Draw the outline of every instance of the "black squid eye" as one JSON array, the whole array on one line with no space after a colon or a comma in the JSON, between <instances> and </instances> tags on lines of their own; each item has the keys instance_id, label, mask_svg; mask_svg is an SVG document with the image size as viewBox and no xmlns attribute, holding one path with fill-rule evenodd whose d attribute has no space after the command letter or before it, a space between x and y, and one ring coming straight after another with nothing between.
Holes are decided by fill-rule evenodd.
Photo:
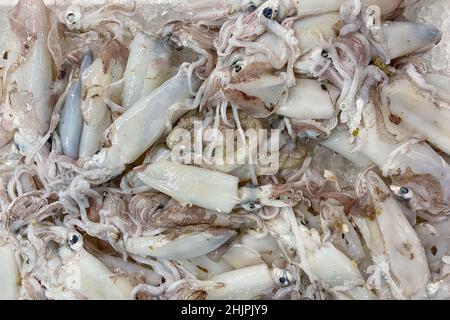
<instances>
[{"instance_id":1,"label":"black squid eye","mask_svg":"<svg viewBox=\"0 0 450 320\"><path fill-rule=\"evenodd\" d=\"M93 154L98 155L100 153L100 149L99 149Z\"/></svg>"},{"instance_id":2,"label":"black squid eye","mask_svg":"<svg viewBox=\"0 0 450 320\"><path fill-rule=\"evenodd\" d=\"M73 245L77 243L79 241L79 237L78 236L74 234L75 235L72 235L68 241L69 243L69 245Z\"/></svg>"},{"instance_id":3,"label":"black squid eye","mask_svg":"<svg viewBox=\"0 0 450 320\"><path fill-rule=\"evenodd\" d=\"M328 52L326 50L322 50L321 55L323 58L328 58L329 56Z\"/></svg>"},{"instance_id":4,"label":"black squid eye","mask_svg":"<svg viewBox=\"0 0 450 320\"><path fill-rule=\"evenodd\" d=\"M401 187L400 189L400 193L403 195L407 195L410 191L409 188L405 187Z\"/></svg>"},{"instance_id":5,"label":"black squid eye","mask_svg":"<svg viewBox=\"0 0 450 320\"><path fill-rule=\"evenodd\" d=\"M262 13L266 18L271 19L272 19L273 11L273 9L269 7L267 7L263 9Z\"/></svg>"},{"instance_id":6,"label":"black squid eye","mask_svg":"<svg viewBox=\"0 0 450 320\"><path fill-rule=\"evenodd\" d=\"M238 73L242 70L242 66L238 65L236 65L234 66L234 70L237 74Z\"/></svg>"},{"instance_id":7,"label":"black squid eye","mask_svg":"<svg viewBox=\"0 0 450 320\"><path fill-rule=\"evenodd\" d=\"M283 284L288 280L284 277L280 277L279 280L280 284Z\"/></svg>"},{"instance_id":8,"label":"black squid eye","mask_svg":"<svg viewBox=\"0 0 450 320\"><path fill-rule=\"evenodd\" d=\"M68 23L74 24L75 22L75 14L71 12L69 13L68 13L66 18L68 19L66 20L70 22Z\"/></svg>"},{"instance_id":9,"label":"black squid eye","mask_svg":"<svg viewBox=\"0 0 450 320\"><path fill-rule=\"evenodd\" d=\"M252 12L256 10L257 8L258 7L254 4L252 3L248 6L247 10L250 12Z\"/></svg>"}]
</instances>

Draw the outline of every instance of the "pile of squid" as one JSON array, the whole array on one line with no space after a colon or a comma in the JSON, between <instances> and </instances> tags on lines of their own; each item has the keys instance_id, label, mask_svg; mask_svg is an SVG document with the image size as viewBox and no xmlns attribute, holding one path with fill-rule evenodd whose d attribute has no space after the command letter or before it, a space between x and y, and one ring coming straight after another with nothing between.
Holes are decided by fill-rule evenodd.
<instances>
[{"instance_id":1,"label":"pile of squid","mask_svg":"<svg viewBox=\"0 0 450 320\"><path fill-rule=\"evenodd\" d=\"M137 21L138 4L109 4L99 7L47 7L42 0L21 0L1 17L0 50L0 299L450 299L450 168L447 161L450 150L450 77L429 73L417 54L430 49L441 40L441 31L433 26L406 21L401 14L407 4L400 0L180 0L171 2L171 11L183 13L183 19L169 21L156 34ZM174 161L171 155L178 146L177 128L196 133L195 121L211 133L203 138L210 142L230 128L246 145L245 129L278 130L279 166L273 171L254 163L227 163L217 150L200 150L200 162ZM236 148L236 156L244 158L252 153L248 148ZM335 161L346 164L344 170L337 170Z\"/></svg>"}]
</instances>

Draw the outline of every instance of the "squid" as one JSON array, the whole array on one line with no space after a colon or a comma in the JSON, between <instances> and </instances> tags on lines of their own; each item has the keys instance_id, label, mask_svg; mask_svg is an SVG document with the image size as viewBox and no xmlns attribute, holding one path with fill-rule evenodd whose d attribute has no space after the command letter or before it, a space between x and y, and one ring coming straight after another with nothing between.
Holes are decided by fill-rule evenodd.
<instances>
[{"instance_id":1,"label":"squid","mask_svg":"<svg viewBox=\"0 0 450 320\"><path fill-rule=\"evenodd\" d=\"M206 291L206 300L219 300L256 299L271 293L277 286L287 286L292 279L292 276L283 270L277 269L270 270L265 264L247 267L219 274L213 276L210 280L213 284ZM217 285L213 285L215 282Z\"/></svg>"},{"instance_id":2,"label":"squid","mask_svg":"<svg viewBox=\"0 0 450 320\"><path fill-rule=\"evenodd\" d=\"M363 237L372 252L372 260L375 264L379 263L379 267L386 276L393 295L397 298L408 299L423 299L426 295L426 286L430 280L430 273L424 248L418 236L408 221L382 179L371 170L361 175L357 188L358 195L361 196L359 204L354 209L352 214L359 214L365 218L358 224L360 231L364 230Z\"/></svg>"},{"instance_id":3,"label":"squid","mask_svg":"<svg viewBox=\"0 0 450 320\"><path fill-rule=\"evenodd\" d=\"M103 136L105 131L111 124L111 113L104 98L110 99L114 97L114 92L108 92L108 86L122 78L128 56L128 49L115 39L110 39L104 46L98 57L82 75L82 97L81 108L84 120L79 149L79 158L90 158L100 149L103 143Z\"/></svg>"},{"instance_id":4,"label":"squid","mask_svg":"<svg viewBox=\"0 0 450 320\"><path fill-rule=\"evenodd\" d=\"M187 227L183 230L175 231L171 233L152 236L133 237L126 240L125 245L125 250L130 253L146 257L149 256L164 259L189 259L205 255L217 249L236 235L235 231L224 229L217 229L205 230L201 228L196 229L195 227Z\"/></svg>"},{"instance_id":5,"label":"squid","mask_svg":"<svg viewBox=\"0 0 450 320\"><path fill-rule=\"evenodd\" d=\"M448 248L449 227L449 220L448 219L438 222L426 222L418 224L415 228L415 230L423 245L425 249L426 255L431 271L438 272L441 265L441 261L444 256L448 255L450 248Z\"/></svg>"},{"instance_id":6,"label":"squid","mask_svg":"<svg viewBox=\"0 0 450 320\"><path fill-rule=\"evenodd\" d=\"M413 53L424 51L428 49L439 42L442 36L440 31L436 27L427 25L410 22L393 21L395 22L386 22L382 24L380 28L383 35L381 42L381 46L386 49L378 49L379 46L376 46L376 51L381 50L379 53L385 59L385 63L389 63L392 60Z\"/></svg>"},{"instance_id":7,"label":"squid","mask_svg":"<svg viewBox=\"0 0 450 320\"><path fill-rule=\"evenodd\" d=\"M295 86L289 89L289 96L285 103L283 103L276 109L275 113L287 117L294 119L303 120L313 119L318 120L324 120L332 118L335 112L333 101L327 88L324 84L320 84L318 81L310 79L297 79Z\"/></svg>"},{"instance_id":8,"label":"squid","mask_svg":"<svg viewBox=\"0 0 450 320\"><path fill-rule=\"evenodd\" d=\"M386 126L389 131L396 136L397 140L401 141L407 137L414 136L419 139L424 138L448 154L450 154L450 133L447 125L450 112L448 104L438 98L430 99L426 92L425 93L407 79L392 79L390 84L383 88L382 93L382 102L385 107L384 114L388 116L386 121Z\"/></svg>"},{"instance_id":9,"label":"squid","mask_svg":"<svg viewBox=\"0 0 450 320\"><path fill-rule=\"evenodd\" d=\"M303 225L298 223L292 208L283 208L279 220L279 226L271 225L270 228L280 237L287 248L294 248L297 252L300 266L308 277L311 283L321 283L336 299L354 299L358 300L377 299L372 291L367 288L365 281L357 267L349 258L335 247L329 242L320 243L320 240L314 234L314 229L311 231Z\"/></svg>"},{"instance_id":10,"label":"squid","mask_svg":"<svg viewBox=\"0 0 450 320\"><path fill-rule=\"evenodd\" d=\"M21 0L0 19L6 26L0 36L0 278L0 299L163 299L335 299L339 300L414 299L450 298L450 261L449 248L450 186L448 112L450 100L449 77L427 71L418 55L440 43L443 34L436 26L402 20L400 16L406 3L401 0L175 0L159 6L112 4L89 8L75 5L47 8L42 0ZM154 8L166 11L157 19L143 17L141 13Z\"/></svg>"},{"instance_id":11,"label":"squid","mask_svg":"<svg viewBox=\"0 0 450 320\"><path fill-rule=\"evenodd\" d=\"M126 164L133 163L167 131L167 124L171 125L185 113L189 110L189 102L187 101L191 96L187 79L187 66L183 65L180 69L177 75L168 80L161 86L147 96L143 97L122 115L114 121L108 131L107 136L108 144L83 165L86 169L101 168L113 175L121 172ZM129 136L138 137L140 138L130 145Z\"/></svg>"},{"instance_id":12,"label":"squid","mask_svg":"<svg viewBox=\"0 0 450 320\"><path fill-rule=\"evenodd\" d=\"M449 186L448 163L433 149L425 142L415 139L411 139L402 143L398 142L384 130L382 125L376 119L375 106L371 103L367 105L366 114L367 127L364 132L359 133L363 136L364 142L361 147L356 150L350 142L348 134L336 130L329 139L321 143L327 147L339 153L350 161L354 161L357 165L364 166L372 163L378 166L382 172L384 176L389 176L403 174L410 172L414 174L429 174L436 178L439 182L446 200L449 194Z\"/></svg>"},{"instance_id":13,"label":"squid","mask_svg":"<svg viewBox=\"0 0 450 320\"><path fill-rule=\"evenodd\" d=\"M165 26L161 36L163 42L166 47L175 50L182 50L184 47L192 50L200 56L199 60L191 64L188 71L190 82L194 72L201 78L207 78L214 68L216 58L213 53L215 48L214 43L218 35L217 31L211 28L202 28L194 24L181 21L174 21ZM190 92L194 93L192 87Z\"/></svg>"},{"instance_id":14,"label":"squid","mask_svg":"<svg viewBox=\"0 0 450 320\"><path fill-rule=\"evenodd\" d=\"M14 300L18 299L20 290L20 284L19 267L15 257L15 250L11 244L7 244L5 245L0 245L0 254L1 258L0 269L0 284L2 288L0 295L0 300Z\"/></svg>"},{"instance_id":15,"label":"squid","mask_svg":"<svg viewBox=\"0 0 450 320\"><path fill-rule=\"evenodd\" d=\"M138 178L151 187L172 197L183 205L196 205L203 208L219 212L230 213L237 205L241 205L255 207L255 203L259 202L263 205L282 207L289 206L290 203L298 200L294 190L290 200L276 200L282 192L290 189L289 185L284 186L282 185L246 186L238 189L238 178L231 175L196 167L168 161L162 161L148 165L136 169Z\"/></svg>"},{"instance_id":16,"label":"squid","mask_svg":"<svg viewBox=\"0 0 450 320\"><path fill-rule=\"evenodd\" d=\"M5 97L5 111L12 115L12 119L2 119L2 128L9 127L10 135L14 132L14 141L21 151L29 157L40 145L39 141L47 133L52 116L51 84L53 79L52 58L47 46L47 39L50 29L51 13L42 0L36 1L23 0L18 2L8 13L9 26L14 36L15 45L3 56L16 61L9 63L8 73L3 84L8 86Z\"/></svg>"},{"instance_id":17,"label":"squid","mask_svg":"<svg viewBox=\"0 0 450 320\"><path fill-rule=\"evenodd\" d=\"M157 209L148 218L141 222L146 226L166 228L173 228L200 224L233 229L239 229L246 226L253 225L253 221L249 218L245 216L237 214L233 214L229 215L210 210L207 210L196 206L188 207L184 207L175 201L170 201L161 209ZM149 194L141 194L133 197L129 204L134 210L133 215L143 216L147 211L149 215L152 209L147 207L147 204L151 205L154 200Z\"/></svg>"},{"instance_id":18,"label":"squid","mask_svg":"<svg viewBox=\"0 0 450 320\"><path fill-rule=\"evenodd\" d=\"M68 92L62 112L61 117L61 121L59 125L59 133L61 140L62 153L76 160L79 154L79 147L83 125L83 117L81 108L82 88L82 77L83 73L92 63L93 58L92 56L92 52L87 52L83 58L78 71L78 79L72 79L72 83Z\"/></svg>"},{"instance_id":19,"label":"squid","mask_svg":"<svg viewBox=\"0 0 450 320\"><path fill-rule=\"evenodd\" d=\"M299 45L302 51L306 51L316 46L315 35L320 34L323 39L326 40L332 39L338 35L338 27L341 20L341 16L337 13L330 13L314 16L307 17L297 20L292 26L296 37L299 41Z\"/></svg>"},{"instance_id":20,"label":"squid","mask_svg":"<svg viewBox=\"0 0 450 320\"><path fill-rule=\"evenodd\" d=\"M174 5L175 10L192 12L191 19L213 23L220 21L231 16L240 11L244 11L252 12L258 9L263 10L271 9L275 13L274 17L281 20L293 15L298 18L306 16L316 15L333 12L338 12L340 8L345 2L345 0L321 0L317 1L313 0L304 1L286 0L214 0L216 1L199 0L193 1L179 0ZM401 6L402 0L388 1L390 0L364 0L363 3L368 6L373 5L378 6L382 15L387 15L393 12Z\"/></svg>"},{"instance_id":21,"label":"squid","mask_svg":"<svg viewBox=\"0 0 450 320\"><path fill-rule=\"evenodd\" d=\"M119 15L129 17L135 16L136 8L134 2L131 6L115 3L108 3L97 9L90 11L86 10L78 5L71 5L60 11L57 17L59 22L65 25L68 30L80 32L88 32L93 31L104 37L113 37L120 41L123 41L129 31L128 25L116 17Z\"/></svg>"},{"instance_id":22,"label":"squid","mask_svg":"<svg viewBox=\"0 0 450 320\"><path fill-rule=\"evenodd\" d=\"M321 14L331 12L335 12L339 11L341 7L346 1L344 0L323 0L315 1L303 1L298 3L296 10L298 16L305 16ZM364 0L360 2L366 6L376 6L379 8L381 16L385 16L392 13L396 10L402 5L402 1L398 0L391 1L383 0ZM294 3L296 1L288 1Z\"/></svg>"},{"instance_id":23,"label":"squid","mask_svg":"<svg viewBox=\"0 0 450 320\"><path fill-rule=\"evenodd\" d=\"M127 300L131 299L132 287L129 278L119 275L115 275L99 260L89 253L83 248L74 262L71 262L71 268L65 267L69 269L77 268L80 276L79 288L76 288L76 292L84 296L89 299L94 300L102 299L105 300ZM68 259L67 253L70 257L71 252L63 252L68 250L61 249L60 255L64 257L63 259Z\"/></svg>"},{"instance_id":24,"label":"squid","mask_svg":"<svg viewBox=\"0 0 450 320\"><path fill-rule=\"evenodd\" d=\"M167 80L170 72L170 64L171 52L162 45L159 41L139 32L135 36L133 40L130 44L130 53L124 75L124 86L122 94L122 104L124 108L129 109L141 98L149 94Z\"/></svg>"},{"instance_id":25,"label":"squid","mask_svg":"<svg viewBox=\"0 0 450 320\"><path fill-rule=\"evenodd\" d=\"M77 232L61 226L55 226L36 225L27 228L28 242L22 243L18 250L24 258L24 262L20 269L20 273L23 279L22 295L42 295L48 299L111 299L131 299L132 286L129 279L121 275L116 275L99 260L84 249L82 236ZM46 256L40 256L42 249Z\"/></svg>"},{"instance_id":26,"label":"squid","mask_svg":"<svg viewBox=\"0 0 450 320\"><path fill-rule=\"evenodd\" d=\"M242 236L222 257L222 259L235 269L258 265L265 262L273 264L278 260L282 260L282 256L279 251L280 249L275 239L269 235L261 238L257 238L247 233Z\"/></svg>"},{"instance_id":27,"label":"squid","mask_svg":"<svg viewBox=\"0 0 450 320\"><path fill-rule=\"evenodd\" d=\"M282 103L286 101L289 92L286 80L282 73L275 72L269 63L264 60L261 61L259 55L249 56L236 51L220 69L216 68L200 89L202 94L201 106L210 105L220 105L225 98L232 104L245 111L255 118L261 118L268 117Z\"/></svg>"}]
</instances>

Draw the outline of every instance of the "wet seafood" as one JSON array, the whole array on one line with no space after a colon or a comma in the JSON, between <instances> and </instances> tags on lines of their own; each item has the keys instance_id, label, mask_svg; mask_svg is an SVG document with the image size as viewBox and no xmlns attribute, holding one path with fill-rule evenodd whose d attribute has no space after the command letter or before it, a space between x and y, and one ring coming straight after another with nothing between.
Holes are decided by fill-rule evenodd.
<instances>
[{"instance_id":1,"label":"wet seafood","mask_svg":"<svg viewBox=\"0 0 450 320\"><path fill-rule=\"evenodd\" d=\"M112 39L106 43L99 54L99 57L82 73L82 99L81 108L84 120L79 150L79 157L91 157L102 145L103 135L105 131L111 124L111 112L108 108L105 99L113 100L114 96L114 92L108 92L107 87L122 78L128 56L128 50L122 44L117 41Z\"/></svg>"},{"instance_id":2,"label":"wet seafood","mask_svg":"<svg viewBox=\"0 0 450 320\"><path fill-rule=\"evenodd\" d=\"M62 112L60 124L59 133L61 140L62 153L76 159L78 158L79 150L79 146L83 124L83 117L81 108L82 88L82 73L92 64L92 53L88 52L83 58L78 71L78 79L73 79L74 83L70 85Z\"/></svg>"},{"instance_id":3,"label":"wet seafood","mask_svg":"<svg viewBox=\"0 0 450 320\"><path fill-rule=\"evenodd\" d=\"M419 55L437 44L447 30L406 20L402 13L408 2L397 0L326 0L316 1L264 0L180 0L167 3L164 24L146 18L146 5L109 2L102 6L46 6L43 0L21 0L6 12L0 12L0 188L0 299L313 299L362 300L393 299L449 299L450 174L449 75L428 72Z\"/></svg>"},{"instance_id":4,"label":"wet seafood","mask_svg":"<svg viewBox=\"0 0 450 320\"><path fill-rule=\"evenodd\" d=\"M162 46L158 41L149 37L142 33L138 33L130 44L130 54L124 76L124 86L122 96L122 102L124 107L128 109L132 106L141 98L149 94L163 83L168 77L170 70L170 59L171 55L169 51Z\"/></svg>"}]
</instances>

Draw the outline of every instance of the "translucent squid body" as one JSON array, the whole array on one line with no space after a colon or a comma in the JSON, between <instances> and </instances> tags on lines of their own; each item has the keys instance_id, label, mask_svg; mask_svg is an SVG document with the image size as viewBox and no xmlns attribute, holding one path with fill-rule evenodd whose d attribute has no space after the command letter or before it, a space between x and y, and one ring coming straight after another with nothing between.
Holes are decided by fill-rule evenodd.
<instances>
[{"instance_id":1,"label":"translucent squid body","mask_svg":"<svg viewBox=\"0 0 450 320\"><path fill-rule=\"evenodd\" d=\"M149 256L164 259L189 259L205 255L217 249L231 239L236 236L236 232L232 230L222 229L213 229L209 230L201 229L195 230L195 227L184 230L176 231L170 234L164 234L153 236L145 236L134 238L128 238L125 244L125 249L130 253L139 255L144 257Z\"/></svg>"},{"instance_id":2,"label":"translucent squid body","mask_svg":"<svg viewBox=\"0 0 450 320\"><path fill-rule=\"evenodd\" d=\"M345 2L345 0L309 0L305 1L287 0L219 0L211 1L205 0L185 1L181 0L174 4L174 8L180 11L182 10L192 12L192 19L205 22L213 23L225 18L229 17L239 11L247 12L251 12L259 9L266 12L266 15L281 21L289 16L300 17L316 15L333 12L338 12L340 8ZM363 4L368 6L373 5L380 7L380 12L383 16L392 13L401 5L402 1L400 0L391 1L387 0L363 0Z\"/></svg>"},{"instance_id":3,"label":"translucent squid body","mask_svg":"<svg viewBox=\"0 0 450 320\"><path fill-rule=\"evenodd\" d=\"M7 92L6 84L9 76L9 72L16 62L17 56L20 51L20 43L16 40L16 36L10 27L7 15L2 15L0 19L4 29L0 36L0 62L1 66L0 77L1 84L0 89L0 100L3 105L2 107L3 113L0 119L0 146L3 147L14 138L13 120L6 116L6 108L4 103L7 98Z\"/></svg>"},{"instance_id":4,"label":"translucent squid body","mask_svg":"<svg viewBox=\"0 0 450 320\"><path fill-rule=\"evenodd\" d=\"M130 54L124 74L124 87L122 95L122 105L127 109L134 105L140 98L146 96L163 83L168 78L170 70L170 63L171 52L162 45L159 41L148 36L142 33L137 33L130 45Z\"/></svg>"},{"instance_id":5,"label":"translucent squid body","mask_svg":"<svg viewBox=\"0 0 450 320\"><path fill-rule=\"evenodd\" d=\"M425 92L413 84L408 79L404 78L393 81L383 89L383 105L387 107L384 112L391 115L391 120L386 121L387 128L396 136L398 140L402 140L406 136L415 136L418 138L425 138L431 143L435 145L448 154L450 154L450 131L448 124L450 117L450 107L443 102L436 98L430 100L430 95Z\"/></svg>"},{"instance_id":6,"label":"translucent squid body","mask_svg":"<svg viewBox=\"0 0 450 320\"><path fill-rule=\"evenodd\" d=\"M334 114L334 104L327 90L327 87L316 80L306 79L297 79L296 85L289 90L289 96L286 102L281 104L276 110L275 113L287 117L300 120L317 119L317 120L330 119Z\"/></svg>"},{"instance_id":7,"label":"translucent squid body","mask_svg":"<svg viewBox=\"0 0 450 320\"><path fill-rule=\"evenodd\" d=\"M24 263L21 269L21 275L25 282L38 280L38 287L32 289L42 291L47 299L71 299L75 298L115 300L122 299L131 299L132 286L130 280L127 276L115 274L98 259L84 249L82 236L78 232L59 226L44 226L38 225L28 229L28 233L32 247L21 248L28 262ZM34 259L41 249L47 251L47 259ZM24 288L23 294L37 294L28 288Z\"/></svg>"},{"instance_id":8,"label":"translucent squid body","mask_svg":"<svg viewBox=\"0 0 450 320\"><path fill-rule=\"evenodd\" d=\"M83 116L81 108L82 88L82 74L92 63L93 57L92 52L88 52L83 58L78 71L78 78L74 79L67 94L64 106L62 110L61 121L59 125L59 133L61 140L62 153L76 160L78 157L79 151L79 147L83 125Z\"/></svg>"},{"instance_id":9,"label":"translucent squid body","mask_svg":"<svg viewBox=\"0 0 450 320\"><path fill-rule=\"evenodd\" d=\"M189 88L186 66L182 66L178 74L165 82L165 83L148 95L143 97L115 121L110 128L107 136L110 146L102 148L86 165L88 167L104 168L112 172L120 172L125 164L129 164L133 162L137 159L165 133L168 125L171 125L183 115L188 110L189 103L187 100L192 97ZM130 143L130 137L133 137L133 143Z\"/></svg>"},{"instance_id":10,"label":"translucent squid body","mask_svg":"<svg viewBox=\"0 0 450 320\"><path fill-rule=\"evenodd\" d=\"M425 289L430 279L430 274L424 249L417 235L383 181L372 171L368 171L366 175L362 177L357 188L358 195L368 194L369 203L365 204L361 201L361 209L354 210L367 218L361 219L356 219L358 227L362 234L372 254L372 260L382 271L386 276L393 295L397 298L410 299L419 299L424 298L426 293Z\"/></svg>"},{"instance_id":11,"label":"translucent squid body","mask_svg":"<svg viewBox=\"0 0 450 320\"><path fill-rule=\"evenodd\" d=\"M75 275L79 277L75 282L73 289L78 293L91 300L96 300L100 299L105 300L126 300L131 299L131 293L133 288L128 278L122 275L116 275L99 260L83 248L82 248L74 259L74 260L65 265L65 268L69 271L73 271ZM61 248L59 253L63 259L69 259L71 258L64 256L73 254L68 248Z\"/></svg>"},{"instance_id":12,"label":"translucent squid body","mask_svg":"<svg viewBox=\"0 0 450 320\"><path fill-rule=\"evenodd\" d=\"M81 107L84 121L79 149L79 158L89 158L100 149L103 143L104 133L112 122L111 113L107 106L105 99L117 99L120 94L108 90L108 86L122 78L128 56L128 49L116 40L112 39L107 41L99 55L88 69L85 70L82 75L82 98Z\"/></svg>"},{"instance_id":13,"label":"translucent squid body","mask_svg":"<svg viewBox=\"0 0 450 320\"><path fill-rule=\"evenodd\" d=\"M370 34L358 39L353 33L343 36L336 36L335 26L332 14L320 16L315 16L298 20L292 27L297 30L297 36L301 41L304 51L294 65L295 72L299 74L328 80L334 85L342 89L350 87L350 82L354 81L350 69L354 68L353 73L360 77L366 74L362 79L371 74L373 70L364 71L370 58L383 58L388 65L391 60L428 49L436 43L440 41L441 35L440 31L435 27L418 23L393 21L377 25L376 36ZM336 54L335 49L343 50L347 59L342 59ZM360 65L354 66L354 62L349 65L348 60L360 59ZM331 46L325 42L323 40L331 42ZM364 51L360 46L365 47Z\"/></svg>"},{"instance_id":14,"label":"translucent squid body","mask_svg":"<svg viewBox=\"0 0 450 320\"><path fill-rule=\"evenodd\" d=\"M398 22L385 22L381 27L384 37L384 45L388 50L387 55L390 60L413 53L429 49L432 45L440 41L442 36L440 30L432 26L409 22Z\"/></svg>"},{"instance_id":15,"label":"translucent squid body","mask_svg":"<svg viewBox=\"0 0 450 320\"><path fill-rule=\"evenodd\" d=\"M16 259L14 250L12 246L8 244L4 245L0 245L0 285L2 289L0 292L0 300L15 300L19 297L20 283L19 268Z\"/></svg>"},{"instance_id":16,"label":"translucent squid body","mask_svg":"<svg viewBox=\"0 0 450 320\"><path fill-rule=\"evenodd\" d=\"M50 29L50 12L42 0L21 0L9 13L10 28L14 33L20 46L20 50L18 57L17 65L12 71L12 77L10 81L16 82L17 90L13 94L22 101L12 105L13 112L20 114L14 124L19 131L22 140L32 144L40 135L44 135L48 131L52 110L52 106L50 100L50 87L52 83L52 58L47 46L47 39ZM35 130L33 133L31 129Z\"/></svg>"},{"instance_id":17,"label":"translucent squid body","mask_svg":"<svg viewBox=\"0 0 450 320\"><path fill-rule=\"evenodd\" d=\"M322 0L316 1L312 0L302 1L298 1L289 0L293 6L295 2L297 7L296 10L298 16L307 16L339 11L341 7L346 1L344 0ZM380 7L380 14L384 16L389 14L393 12L400 7L402 1L400 0L388 1L390 0L361 0L362 4L366 6L370 6L372 5ZM283 0L282 0L279 2L287 2Z\"/></svg>"},{"instance_id":18,"label":"translucent squid body","mask_svg":"<svg viewBox=\"0 0 450 320\"><path fill-rule=\"evenodd\" d=\"M238 204L255 208L257 203L264 205L280 207L289 206L292 199L286 200L277 199L285 188L272 185L258 186L249 186L238 188L239 179L234 176L193 166L179 164L175 162L165 161L161 161L156 163L148 165L135 169L137 173L138 178L151 187L172 197L178 201L183 205L196 205L206 209L227 213L231 212Z\"/></svg>"},{"instance_id":19,"label":"translucent squid body","mask_svg":"<svg viewBox=\"0 0 450 320\"><path fill-rule=\"evenodd\" d=\"M261 264L222 273L213 276L208 280L217 285L212 285L210 289L206 290L206 300L227 300L250 299L254 299L261 298L271 293L275 288L288 285L292 280L292 276L285 271L278 269L270 270L266 264Z\"/></svg>"},{"instance_id":20,"label":"translucent squid body","mask_svg":"<svg viewBox=\"0 0 450 320\"><path fill-rule=\"evenodd\" d=\"M138 170L138 176L140 180L156 189L173 197L184 205L193 204L208 209L229 213L240 201L237 190L239 179L233 176L218 172L180 164L165 161L161 161Z\"/></svg>"},{"instance_id":21,"label":"translucent squid body","mask_svg":"<svg viewBox=\"0 0 450 320\"><path fill-rule=\"evenodd\" d=\"M367 288L365 281L355 263L349 258L335 247L329 242L321 243L314 233L298 222L293 212L292 208L283 208L281 213L282 217L269 226L282 240L288 248L295 248L298 253L298 259L300 259L300 266L308 276L311 282L320 281L328 290L332 292L337 299L353 299L358 300L377 299L372 291Z\"/></svg>"}]
</instances>

